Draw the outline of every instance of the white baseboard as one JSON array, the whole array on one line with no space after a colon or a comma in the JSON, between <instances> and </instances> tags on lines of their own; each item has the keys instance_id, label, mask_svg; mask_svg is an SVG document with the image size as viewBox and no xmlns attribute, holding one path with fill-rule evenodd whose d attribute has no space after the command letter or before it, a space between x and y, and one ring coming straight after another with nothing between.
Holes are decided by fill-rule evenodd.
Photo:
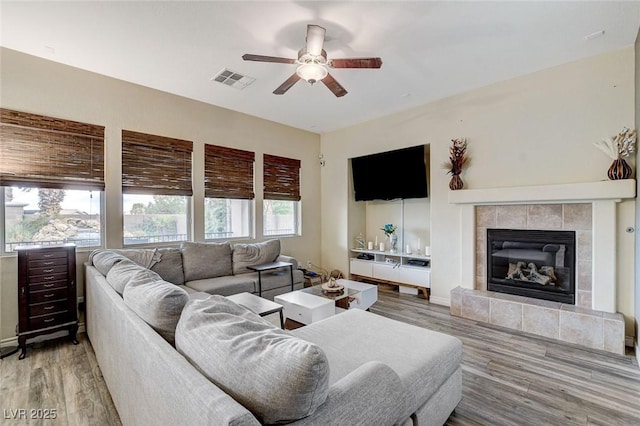
<instances>
[{"instance_id":1,"label":"white baseboard","mask_svg":"<svg viewBox=\"0 0 640 426\"><path fill-rule=\"evenodd\" d=\"M431 303L444 306L450 306L450 300L449 298L445 298L430 296L429 301Z\"/></svg>"}]
</instances>

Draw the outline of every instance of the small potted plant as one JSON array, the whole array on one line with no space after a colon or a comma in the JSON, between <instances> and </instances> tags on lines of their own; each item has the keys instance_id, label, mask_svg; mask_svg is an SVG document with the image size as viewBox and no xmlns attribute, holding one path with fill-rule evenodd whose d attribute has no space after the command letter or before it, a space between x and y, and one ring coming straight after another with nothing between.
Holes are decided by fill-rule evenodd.
<instances>
[{"instance_id":1,"label":"small potted plant","mask_svg":"<svg viewBox=\"0 0 640 426\"><path fill-rule=\"evenodd\" d=\"M385 235L389 242L390 252L396 252L397 250L397 236L396 234L397 226L392 224L385 224L383 228L379 228L385 233Z\"/></svg>"}]
</instances>

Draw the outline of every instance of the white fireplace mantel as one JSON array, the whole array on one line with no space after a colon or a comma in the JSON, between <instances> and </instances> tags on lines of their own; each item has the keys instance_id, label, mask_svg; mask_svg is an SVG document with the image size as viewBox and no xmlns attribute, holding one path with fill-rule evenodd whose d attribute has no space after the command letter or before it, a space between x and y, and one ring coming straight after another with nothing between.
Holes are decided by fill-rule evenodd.
<instances>
[{"instance_id":1,"label":"white fireplace mantel","mask_svg":"<svg viewBox=\"0 0 640 426\"><path fill-rule=\"evenodd\" d=\"M461 288L475 288L476 240L475 206L480 205L543 204L558 203L592 203L593 260L592 267L593 286L592 309L608 312L616 312L616 204L624 199L631 199L636 197L636 181L632 179L623 180L551 185L477 189L449 191L449 203L460 205L461 257L463 261L461 267Z\"/></svg>"},{"instance_id":2,"label":"white fireplace mantel","mask_svg":"<svg viewBox=\"0 0 640 426\"><path fill-rule=\"evenodd\" d=\"M625 180L614 180L584 183L578 183L532 186L460 190L449 192L449 203L456 204L490 205L523 203L530 204L591 202L595 200L619 200L636 197L636 182L633 178Z\"/></svg>"}]
</instances>

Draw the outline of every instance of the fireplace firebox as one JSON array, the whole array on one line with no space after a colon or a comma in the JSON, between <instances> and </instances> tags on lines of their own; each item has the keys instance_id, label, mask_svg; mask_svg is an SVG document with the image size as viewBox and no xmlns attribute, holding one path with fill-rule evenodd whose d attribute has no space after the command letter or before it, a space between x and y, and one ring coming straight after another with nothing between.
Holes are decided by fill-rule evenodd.
<instances>
[{"instance_id":1,"label":"fireplace firebox","mask_svg":"<svg viewBox=\"0 0 640 426\"><path fill-rule=\"evenodd\" d=\"M575 304L575 265L576 237L574 231L523 230L512 229L487 229L487 290L547 300L569 304Z\"/></svg>"}]
</instances>

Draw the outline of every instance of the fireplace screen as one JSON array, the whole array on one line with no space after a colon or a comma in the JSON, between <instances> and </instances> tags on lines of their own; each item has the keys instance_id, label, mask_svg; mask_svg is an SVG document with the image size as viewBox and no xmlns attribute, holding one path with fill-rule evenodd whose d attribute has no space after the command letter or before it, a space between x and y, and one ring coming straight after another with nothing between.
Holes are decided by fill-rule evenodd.
<instances>
[{"instance_id":1,"label":"fireplace screen","mask_svg":"<svg viewBox=\"0 0 640 426\"><path fill-rule=\"evenodd\" d=\"M507 229L487 229L487 286L488 290L572 304L575 304L575 231L567 231L515 230Z\"/></svg>"}]
</instances>

